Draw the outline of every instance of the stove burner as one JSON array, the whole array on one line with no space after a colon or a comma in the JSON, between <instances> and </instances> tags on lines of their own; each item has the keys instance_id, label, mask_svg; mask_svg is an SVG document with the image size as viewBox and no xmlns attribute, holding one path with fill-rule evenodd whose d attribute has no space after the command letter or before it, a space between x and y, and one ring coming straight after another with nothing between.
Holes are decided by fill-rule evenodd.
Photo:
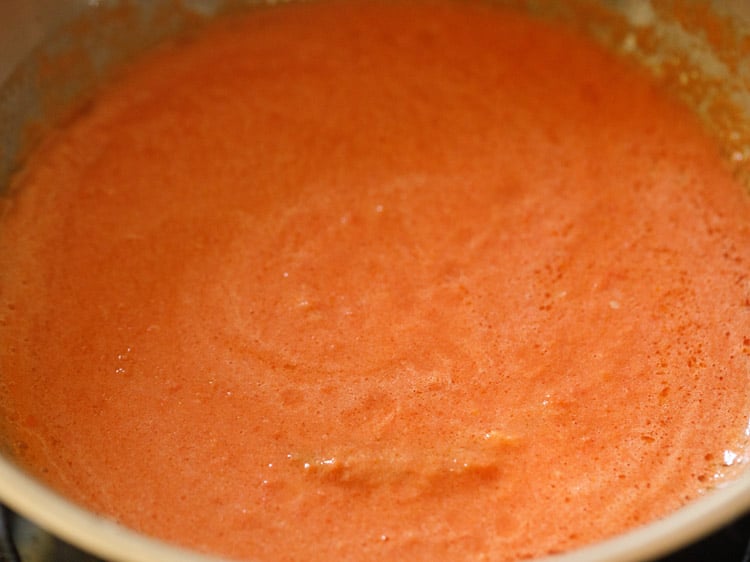
<instances>
[{"instance_id":1,"label":"stove burner","mask_svg":"<svg viewBox=\"0 0 750 562\"><path fill-rule=\"evenodd\" d=\"M14 541L12 539L12 521L11 523L12 514L9 510L0 504L0 562L22 562L16 549Z\"/></svg>"},{"instance_id":2,"label":"stove burner","mask_svg":"<svg viewBox=\"0 0 750 562\"><path fill-rule=\"evenodd\" d=\"M83 552L48 533L0 504L0 562L105 562L98 558Z\"/></svg>"},{"instance_id":3,"label":"stove burner","mask_svg":"<svg viewBox=\"0 0 750 562\"><path fill-rule=\"evenodd\" d=\"M0 504L0 562L106 562L101 559L85 553L44 531L32 523ZM750 562L750 512L744 516L704 539L679 551L653 562Z\"/></svg>"}]
</instances>

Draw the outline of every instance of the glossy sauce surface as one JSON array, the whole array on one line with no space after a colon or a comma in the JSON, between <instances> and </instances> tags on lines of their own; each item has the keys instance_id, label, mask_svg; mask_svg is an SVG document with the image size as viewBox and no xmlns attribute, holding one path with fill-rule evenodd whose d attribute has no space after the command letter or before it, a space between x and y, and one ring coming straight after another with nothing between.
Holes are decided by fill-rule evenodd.
<instances>
[{"instance_id":1,"label":"glossy sauce surface","mask_svg":"<svg viewBox=\"0 0 750 562\"><path fill-rule=\"evenodd\" d=\"M135 63L98 94L90 108L53 135L27 162L0 225L0 411L11 451L27 467L74 500L139 530L207 552L265 560L511 560L569 549L661 517L711 488L742 458L748 413L748 349L750 345L750 203L691 114L661 93L644 75L570 32L495 7L437 1L425 2L324 2L260 9L225 21Z\"/></svg>"}]
</instances>

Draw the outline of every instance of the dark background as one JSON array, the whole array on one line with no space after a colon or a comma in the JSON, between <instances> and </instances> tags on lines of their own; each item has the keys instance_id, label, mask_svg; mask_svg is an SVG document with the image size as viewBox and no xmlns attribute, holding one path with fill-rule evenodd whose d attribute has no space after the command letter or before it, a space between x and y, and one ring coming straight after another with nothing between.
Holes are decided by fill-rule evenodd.
<instances>
[{"instance_id":1,"label":"dark background","mask_svg":"<svg viewBox=\"0 0 750 562\"><path fill-rule=\"evenodd\" d=\"M98 558L84 553L46 533L6 508L0 507L0 562L103 562ZM750 562L750 513L702 540L669 556L659 559L658 562Z\"/></svg>"}]
</instances>

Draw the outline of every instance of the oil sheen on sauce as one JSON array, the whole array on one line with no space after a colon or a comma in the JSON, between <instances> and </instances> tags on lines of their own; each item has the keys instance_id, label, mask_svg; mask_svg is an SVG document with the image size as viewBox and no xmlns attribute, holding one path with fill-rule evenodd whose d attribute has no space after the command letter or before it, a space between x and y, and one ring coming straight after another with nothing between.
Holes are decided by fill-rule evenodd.
<instances>
[{"instance_id":1,"label":"oil sheen on sauce","mask_svg":"<svg viewBox=\"0 0 750 562\"><path fill-rule=\"evenodd\" d=\"M9 448L18 461L66 495L137 530L206 552L257 560L512 560L570 549L662 517L720 483L742 457L748 413L748 354L750 346L750 202L693 116L638 71L565 30L490 5L430 1L291 4L237 15L134 63L99 93L90 107L51 136L20 173L0 226L0 362L3 424Z\"/></svg>"}]
</instances>

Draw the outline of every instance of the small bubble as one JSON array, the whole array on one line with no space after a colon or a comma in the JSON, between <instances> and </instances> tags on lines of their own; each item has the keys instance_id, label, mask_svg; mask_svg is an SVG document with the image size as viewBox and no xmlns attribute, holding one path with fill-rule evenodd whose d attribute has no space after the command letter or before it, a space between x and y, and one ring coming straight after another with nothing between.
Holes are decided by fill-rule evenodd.
<instances>
[{"instance_id":1,"label":"small bubble","mask_svg":"<svg viewBox=\"0 0 750 562\"><path fill-rule=\"evenodd\" d=\"M740 456L739 454L733 451L729 450L725 450L723 456L724 466L731 466L737 462Z\"/></svg>"},{"instance_id":2,"label":"small bubble","mask_svg":"<svg viewBox=\"0 0 750 562\"><path fill-rule=\"evenodd\" d=\"M626 52L634 52L637 48L637 36L633 33L628 33L625 37L622 44L622 49Z\"/></svg>"}]
</instances>

